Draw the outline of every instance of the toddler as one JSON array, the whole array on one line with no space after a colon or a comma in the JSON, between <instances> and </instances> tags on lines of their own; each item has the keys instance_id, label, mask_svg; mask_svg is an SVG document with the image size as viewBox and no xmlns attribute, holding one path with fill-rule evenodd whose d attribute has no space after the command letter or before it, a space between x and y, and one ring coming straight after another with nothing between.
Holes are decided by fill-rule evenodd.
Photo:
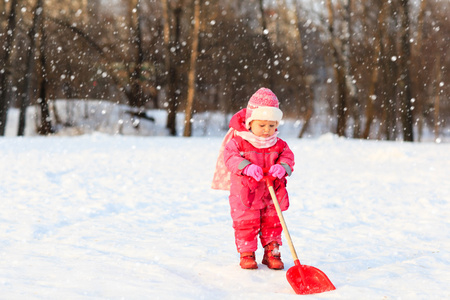
<instances>
[{"instance_id":1,"label":"toddler","mask_svg":"<svg viewBox=\"0 0 450 300\"><path fill-rule=\"evenodd\" d=\"M279 252L279 247L282 243L282 227L265 181L260 179L265 175L270 175L276 178L274 182L274 188L282 211L288 210L289 204L288 194L286 188L286 177L291 175L294 165L294 155L285 141L277 137L277 128L282 118L283 114L279 107L279 102L276 96L270 89L262 88L251 96L247 106L232 117L229 125L230 129L224 139L216 166L212 188L230 190L229 200L237 250L240 254L240 266L244 269L256 269L258 266L255 259L255 252L257 248L257 240L258 234L264 250L264 256L262 262L271 269L283 269L284 265ZM263 170L268 170L268 174L264 174Z\"/></svg>"}]
</instances>

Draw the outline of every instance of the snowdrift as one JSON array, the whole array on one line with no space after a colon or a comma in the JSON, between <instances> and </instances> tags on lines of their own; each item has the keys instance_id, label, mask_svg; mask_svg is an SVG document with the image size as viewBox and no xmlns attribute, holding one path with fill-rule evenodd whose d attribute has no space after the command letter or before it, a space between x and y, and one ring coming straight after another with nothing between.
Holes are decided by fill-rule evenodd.
<instances>
[{"instance_id":1,"label":"snowdrift","mask_svg":"<svg viewBox=\"0 0 450 300\"><path fill-rule=\"evenodd\" d=\"M1 231L0 296L7 299L299 299L285 279L285 271L273 271L260 264L256 271L241 270L235 248L226 192L211 190L210 185L217 154L221 141L221 137L156 137L116 136L95 133L74 137L0 137L0 221ZM285 217L301 262L324 270L336 287L335 291L306 297L310 299L448 299L450 276L450 144L384 142L349 140L327 134L315 139L286 138L296 157L296 168L288 183L292 204ZM286 270L293 265L288 247L284 245L281 250ZM259 263L262 258L261 247L256 254Z\"/></svg>"}]
</instances>

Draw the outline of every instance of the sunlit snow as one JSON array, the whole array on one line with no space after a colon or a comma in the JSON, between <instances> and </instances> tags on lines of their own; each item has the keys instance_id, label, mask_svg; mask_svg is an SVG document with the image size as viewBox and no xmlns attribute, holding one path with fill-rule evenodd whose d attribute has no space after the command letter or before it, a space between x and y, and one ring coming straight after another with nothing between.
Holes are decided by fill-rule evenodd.
<instances>
[{"instance_id":1,"label":"sunlit snow","mask_svg":"<svg viewBox=\"0 0 450 300\"><path fill-rule=\"evenodd\" d=\"M0 294L2 299L298 299L304 297L311 299L449 299L450 274L450 144L386 142L351 140L328 134L306 139L297 139L285 131L284 135L296 157L295 171L287 184L292 204L284 215L300 260L325 272L336 287L335 291L311 296L297 296L285 278L285 271L273 271L260 264L262 257L261 247L256 254L260 269L251 271L240 269L235 248L226 192L209 189L222 136L212 134L190 138L155 136L129 136L105 134L95 131L81 136L25 137L0 137L0 219L1 233ZM287 245L282 245L281 254L287 268L294 265ZM214 122L207 124L206 132L221 132Z\"/></svg>"}]
</instances>

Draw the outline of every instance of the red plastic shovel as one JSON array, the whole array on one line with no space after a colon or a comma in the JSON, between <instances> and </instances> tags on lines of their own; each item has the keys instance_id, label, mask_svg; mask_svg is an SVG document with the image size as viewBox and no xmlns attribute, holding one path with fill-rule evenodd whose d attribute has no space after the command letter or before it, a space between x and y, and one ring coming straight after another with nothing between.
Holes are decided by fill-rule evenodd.
<instances>
[{"instance_id":1,"label":"red plastic shovel","mask_svg":"<svg viewBox=\"0 0 450 300\"><path fill-rule=\"evenodd\" d=\"M299 260L293 244L279 204L274 190L273 183L274 177L267 175L262 179L265 180L271 195L274 204L279 218L293 257L295 265L287 270L286 276L288 281L296 293L301 295L320 293L336 289L327 276L320 270L314 267L301 264Z\"/></svg>"}]
</instances>

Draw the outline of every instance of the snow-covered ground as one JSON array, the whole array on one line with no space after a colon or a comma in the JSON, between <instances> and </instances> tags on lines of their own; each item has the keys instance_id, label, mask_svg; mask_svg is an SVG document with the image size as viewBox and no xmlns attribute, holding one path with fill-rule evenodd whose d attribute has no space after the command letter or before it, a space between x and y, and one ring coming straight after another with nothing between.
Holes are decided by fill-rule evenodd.
<instances>
[{"instance_id":1,"label":"snow-covered ground","mask_svg":"<svg viewBox=\"0 0 450 300\"><path fill-rule=\"evenodd\" d=\"M286 280L285 271L273 271L260 264L258 270L241 270L238 264L226 192L211 190L210 185L217 154L221 141L221 137L160 137L114 136L98 133L73 137L3 137L0 142L0 299L297 299L302 296L308 299L450 299L450 144L385 142L350 140L327 134L311 139L286 138L296 156L296 168L288 183L292 206L285 213L285 218L301 261L324 271L336 287L335 291L309 296L296 295ZM288 247L283 245L282 255L287 269L294 265ZM257 253L258 262L262 257L261 247Z\"/></svg>"},{"instance_id":2,"label":"snow-covered ground","mask_svg":"<svg viewBox=\"0 0 450 300\"><path fill-rule=\"evenodd\" d=\"M294 264L287 245L281 249L286 270L273 272L260 263L258 271L241 270L235 248L228 203L227 192L211 190L210 185L221 140L226 130L227 117L211 113L194 115L193 138L167 137L164 110L147 112L156 122L141 120L138 128L125 107L95 101L79 104L57 102L59 118L73 127L59 128L58 134L50 137L36 137L33 108L29 109L26 137L16 138L18 110L9 111L6 136L0 139L0 299L293 299L297 297L312 299L449 299L450 295L450 149L448 129L440 143L413 143L349 140L325 133L330 124L313 123L307 139L296 139L302 122L287 120L280 128L280 137L286 139L296 155L296 168L288 183L292 206L284 215L301 262L324 270L338 290L317 295L297 296L285 278L285 271ZM178 132L182 133L183 115L178 115ZM262 248L257 251L258 263L262 257Z\"/></svg>"}]
</instances>

